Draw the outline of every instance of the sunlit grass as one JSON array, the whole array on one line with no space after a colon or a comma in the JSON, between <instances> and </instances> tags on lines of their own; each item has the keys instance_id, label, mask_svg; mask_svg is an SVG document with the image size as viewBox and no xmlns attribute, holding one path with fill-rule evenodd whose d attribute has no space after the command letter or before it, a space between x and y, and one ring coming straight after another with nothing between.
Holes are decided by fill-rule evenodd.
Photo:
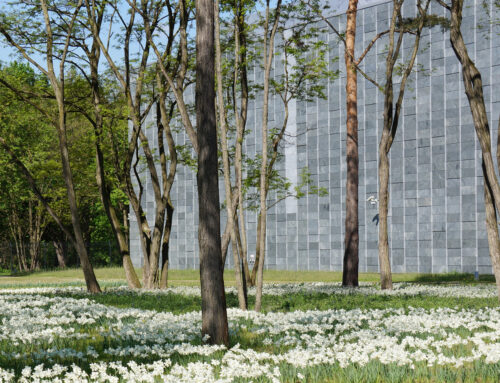
<instances>
[{"instance_id":1,"label":"sunlit grass","mask_svg":"<svg viewBox=\"0 0 500 383\"><path fill-rule=\"evenodd\" d=\"M84 286L83 272L78 267L69 269L36 272L28 274L15 276L0 274L0 287L33 286L57 286L61 285ZM264 283L325 282L340 282L342 278L342 272L320 271L298 271L264 270ZM470 283L477 283L472 274L458 273L434 274L402 273L393 275L393 282L445 283L453 282ZM122 267L95 268L96 277L103 286L111 286L126 285L125 273ZM169 286L199 286L199 270L169 270ZM379 273L360 273L359 278L360 282L379 282ZM225 284L230 287L235 285L234 270L225 270L224 275ZM481 275L479 282L494 282L494 277L490 275ZM142 279L142 269L137 269L138 276Z\"/></svg>"}]
</instances>

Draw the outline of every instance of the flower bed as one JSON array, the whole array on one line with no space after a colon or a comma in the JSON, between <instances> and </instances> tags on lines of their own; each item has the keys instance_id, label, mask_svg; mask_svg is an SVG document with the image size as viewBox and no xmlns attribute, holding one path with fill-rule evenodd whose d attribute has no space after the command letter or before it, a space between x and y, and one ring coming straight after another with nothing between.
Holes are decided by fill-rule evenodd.
<instances>
[{"instance_id":1,"label":"flower bed","mask_svg":"<svg viewBox=\"0 0 500 383\"><path fill-rule=\"evenodd\" d=\"M0 382L98 381L177 382L290 381L324 381L322 377L350 373L365 374L367 382L383 373L402 373L401 381L415 373L435 374L469 368L486 372L485 381L500 374L500 309L487 307L479 309L449 308L424 309L411 307L405 308L305 311L263 314L235 309L228 310L231 339L234 343L231 348L204 345L200 336L201 313L193 312L177 315L166 312L114 307L93 302L90 297L78 299L50 294L72 291L72 289L47 289L0 290ZM416 286L407 284L398 287L391 295L429 294L430 299L434 296L494 296L494 286ZM316 292L332 294L387 294L369 285L355 291L342 289L335 284L267 285L265 294L306 294ZM126 294L164 294L164 292L129 292L119 288L111 293ZM191 289L171 289L170 293L194 293Z\"/></svg>"}]
</instances>

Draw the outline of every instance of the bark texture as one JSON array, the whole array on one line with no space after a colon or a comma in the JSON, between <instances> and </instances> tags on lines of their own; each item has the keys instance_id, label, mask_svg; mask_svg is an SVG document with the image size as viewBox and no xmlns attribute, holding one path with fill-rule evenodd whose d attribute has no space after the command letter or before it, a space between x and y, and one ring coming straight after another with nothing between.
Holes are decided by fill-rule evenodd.
<instances>
[{"instance_id":1,"label":"bark texture","mask_svg":"<svg viewBox=\"0 0 500 383\"><path fill-rule=\"evenodd\" d=\"M199 210L199 227L198 236L200 251L200 274L202 305L202 336L208 336L209 343L229 345L228 327L221 252L219 191L218 181L217 135L216 130L214 61L214 2L210 0L196 0L196 92L195 96L197 124L198 160L198 168L197 179Z\"/></svg>"},{"instance_id":2,"label":"bark texture","mask_svg":"<svg viewBox=\"0 0 500 383\"><path fill-rule=\"evenodd\" d=\"M490 254L497 287L497 294L500 302L500 245L497 216L494 203L493 202L493 196L491 186L488 181L487 177L484 177L484 193L485 203L486 223L486 227ZM483 175L486 174L486 170L484 160L482 163Z\"/></svg>"},{"instance_id":3,"label":"bark texture","mask_svg":"<svg viewBox=\"0 0 500 383\"><path fill-rule=\"evenodd\" d=\"M347 113L346 128L347 133L346 144L346 157L347 167L346 190L346 203L345 236L344 245L345 249L343 263L343 273L342 286L358 287L359 245L358 203L359 165L358 142L357 92L357 74L353 59L354 55L356 31L357 0L349 0L347 13L345 58L346 70L346 109Z\"/></svg>"},{"instance_id":4,"label":"bark texture","mask_svg":"<svg viewBox=\"0 0 500 383\"><path fill-rule=\"evenodd\" d=\"M450 40L455 53L461 64L463 81L473 118L475 129L482 150L486 219L486 223L489 249L500 299L500 248L498 234L497 212L500 211L500 188L494 166L491 150L491 140L488 121L484 99L481 75L479 71L470 57L461 32L462 15L464 0L452 0L451 7L441 2L450 12L451 17Z\"/></svg>"}]
</instances>

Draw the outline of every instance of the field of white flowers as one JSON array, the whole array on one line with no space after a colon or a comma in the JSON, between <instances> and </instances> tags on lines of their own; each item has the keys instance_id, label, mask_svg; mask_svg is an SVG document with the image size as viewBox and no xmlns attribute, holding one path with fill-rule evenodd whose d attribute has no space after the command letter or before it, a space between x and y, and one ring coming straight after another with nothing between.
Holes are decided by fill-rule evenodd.
<instances>
[{"instance_id":1,"label":"field of white flowers","mask_svg":"<svg viewBox=\"0 0 500 383\"><path fill-rule=\"evenodd\" d=\"M500 381L500 307L466 308L400 308L302 311L258 313L233 309L228 310L232 346L228 348L204 345L200 336L201 316L200 312L190 312L179 315L151 310L115 307L94 302L91 296L74 298L67 294L82 291L78 289L31 288L0 291L0 382L204 382L274 382L387 381ZM338 284L315 283L295 285L267 285L264 293L277 296L322 293L336 295L397 296L401 299L413 296L441 297L494 298L496 290L492 285L466 286L432 286L401 284L392 292L383 292L372 286L364 286L354 291L340 288ZM108 294L164 295L171 294L200 294L197 288L179 288L158 292L134 292L121 288L110 290ZM334 375L340 379L327 380Z\"/></svg>"}]
</instances>

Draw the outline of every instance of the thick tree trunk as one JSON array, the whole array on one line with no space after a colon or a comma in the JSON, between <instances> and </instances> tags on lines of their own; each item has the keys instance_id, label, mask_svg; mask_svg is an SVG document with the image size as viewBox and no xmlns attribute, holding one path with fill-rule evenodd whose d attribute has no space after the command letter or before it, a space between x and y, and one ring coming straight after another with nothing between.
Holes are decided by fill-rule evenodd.
<instances>
[{"instance_id":1,"label":"thick tree trunk","mask_svg":"<svg viewBox=\"0 0 500 383\"><path fill-rule=\"evenodd\" d=\"M345 230L345 239L344 243L345 249L343 265L343 275L342 286L358 286L359 243L358 210L358 165L359 161L358 148L358 129L357 106L357 73L353 62L356 30L357 0L349 0L349 4L347 12L346 39L346 51L345 55L346 71L346 98L347 112L346 129L347 133L346 144L347 177L346 182L346 207Z\"/></svg>"},{"instance_id":2,"label":"thick tree trunk","mask_svg":"<svg viewBox=\"0 0 500 383\"><path fill-rule=\"evenodd\" d=\"M199 230L198 234L200 257L200 273L202 308L202 335L209 337L207 342L229 346L229 339L221 251L220 224L220 206L219 201L217 143L215 102L214 53L214 3L210 0L196 0L196 92L195 96L197 121L198 167L197 179L199 210Z\"/></svg>"}]
</instances>

